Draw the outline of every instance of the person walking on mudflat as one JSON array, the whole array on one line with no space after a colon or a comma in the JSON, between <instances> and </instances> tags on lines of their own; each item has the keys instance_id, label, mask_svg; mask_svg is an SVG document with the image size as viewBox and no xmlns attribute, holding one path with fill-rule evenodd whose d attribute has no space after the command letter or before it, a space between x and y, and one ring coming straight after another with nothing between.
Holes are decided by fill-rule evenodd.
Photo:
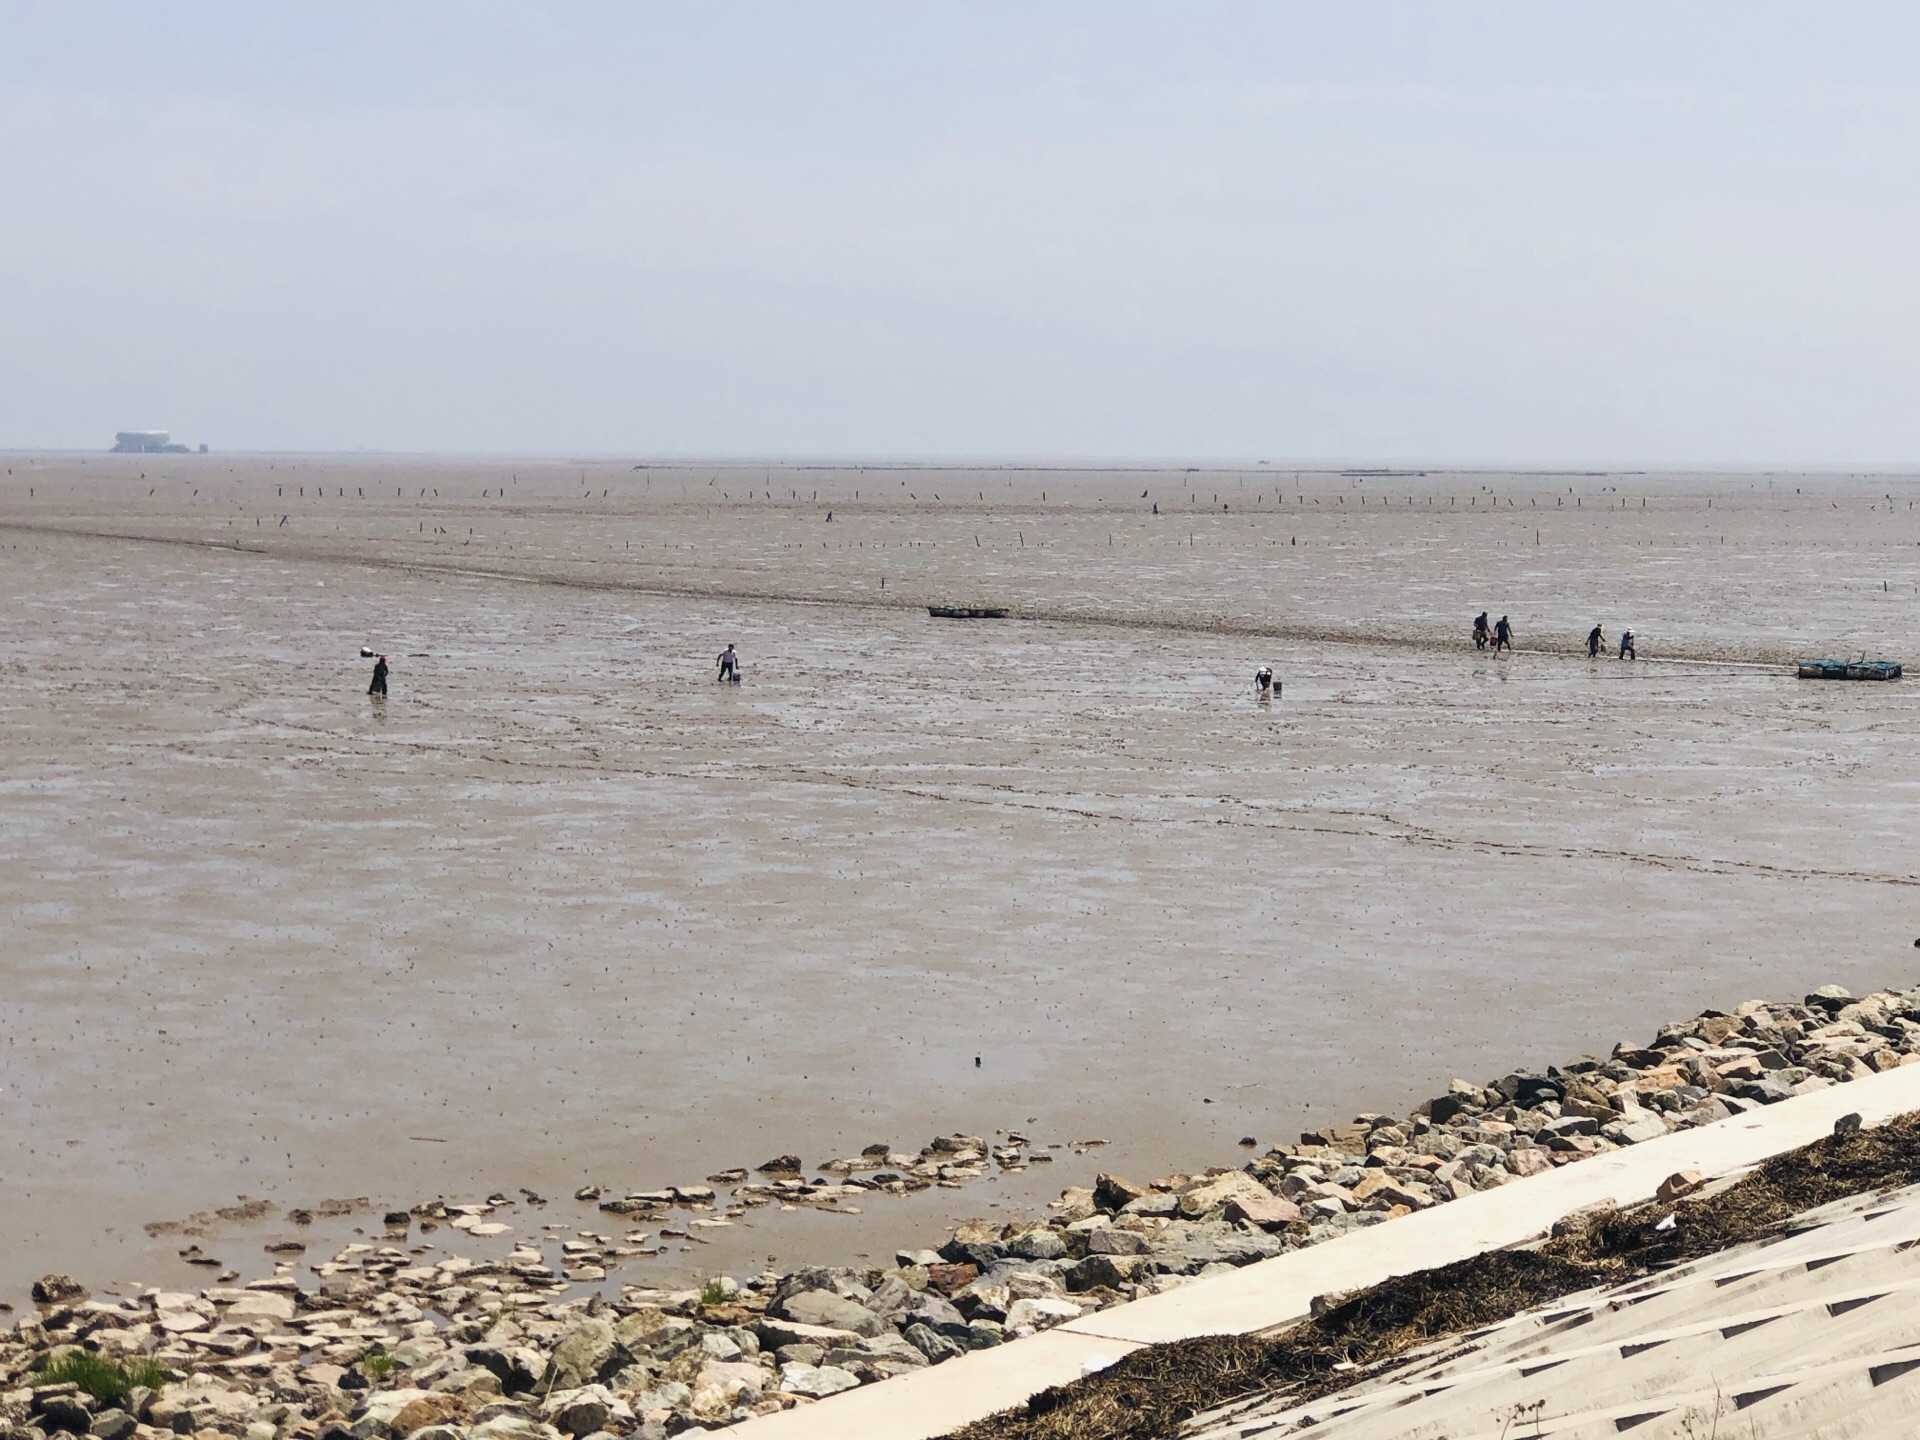
<instances>
[{"instance_id":1,"label":"person walking on mudflat","mask_svg":"<svg viewBox=\"0 0 1920 1440\"><path fill-rule=\"evenodd\" d=\"M1634 642L1634 633L1631 628L1623 630L1620 640L1618 658L1622 660L1637 659Z\"/></svg>"},{"instance_id":2,"label":"person walking on mudflat","mask_svg":"<svg viewBox=\"0 0 1920 1440\"><path fill-rule=\"evenodd\" d=\"M1476 650L1484 650L1488 642L1489 630L1487 612L1482 612L1476 618L1473 625L1473 637Z\"/></svg>"},{"instance_id":3,"label":"person walking on mudflat","mask_svg":"<svg viewBox=\"0 0 1920 1440\"><path fill-rule=\"evenodd\" d=\"M734 644L730 642L717 658L719 670L717 681L739 683L740 679L739 661Z\"/></svg>"},{"instance_id":4,"label":"person walking on mudflat","mask_svg":"<svg viewBox=\"0 0 1920 1440\"><path fill-rule=\"evenodd\" d=\"M1591 631L1588 637L1588 650L1590 659L1597 657L1604 643L1602 627L1597 623Z\"/></svg>"},{"instance_id":5,"label":"person walking on mudflat","mask_svg":"<svg viewBox=\"0 0 1920 1440\"><path fill-rule=\"evenodd\" d=\"M1512 649L1512 635L1508 617L1503 615L1494 627L1494 642L1493 647L1496 653L1504 649Z\"/></svg>"},{"instance_id":6,"label":"person walking on mudflat","mask_svg":"<svg viewBox=\"0 0 1920 1440\"><path fill-rule=\"evenodd\" d=\"M388 681L389 667L386 655L381 655L377 658L368 692L370 696L386 697L388 693Z\"/></svg>"}]
</instances>

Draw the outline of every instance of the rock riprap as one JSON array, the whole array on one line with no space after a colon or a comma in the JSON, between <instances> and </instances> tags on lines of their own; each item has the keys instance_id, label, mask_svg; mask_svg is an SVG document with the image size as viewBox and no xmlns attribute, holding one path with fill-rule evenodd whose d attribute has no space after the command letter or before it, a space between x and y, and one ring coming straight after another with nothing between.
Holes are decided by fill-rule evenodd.
<instances>
[{"instance_id":1,"label":"rock riprap","mask_svg":"<svg viewBox=\"0 0 1920 1440\"><path fill-rule=\"evenodd\" d=\"M1063 1193L1043 1219L962 1222L939 1248L898 1252L891 1266L811 1268L710 1281L698 1291L626 1286L606 1295L605 1266L655 1250L646 1232L561 1240L559 1259L524 1241L503 1259L425 1258L426 1247L365 1243L238 1287L93 1296L73 1277L48 1275L34 1290L40 1306L0 1341L0 1440L86 1434L105 1440L221 1440L544 1440L605 1436L659 1437L791 1407L1032 1334L1094 1311L1678 1130L1920 1059L1920 989L1854 997L1828 986L1795 1004L1750 1003L1662 1029L1649 1044L1477 1085L1458 1080L1403 1119L1374 1113L1308 1133L1245 1164L1137 1182L1107 1173ZM956 1135L908 1157L879 1146L806 1182L788 1161L712 1177L733 1191L724 1204L710 1186L577 1197L624 1216L771 1204L841 1205L848 1191L965 1183L965 1171L1012 1163L1025 1147ZM458 1233L499 1233L488 1204L415 1207Z\"/></svg>"}]
</instances>

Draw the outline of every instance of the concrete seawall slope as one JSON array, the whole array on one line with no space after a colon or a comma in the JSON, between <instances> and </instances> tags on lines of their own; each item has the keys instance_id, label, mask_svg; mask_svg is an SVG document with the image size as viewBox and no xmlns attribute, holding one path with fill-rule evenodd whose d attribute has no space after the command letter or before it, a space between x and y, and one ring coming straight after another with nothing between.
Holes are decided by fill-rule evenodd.
<instances>
[{"instance_id":1,"label":"concrete seawall slope","mask_svg":"<svg viewBox=\"0 0 1920 1440\"><path fill-rule=\"evenodd\" d=\"M1738 1171L1828 1135L1840 1117L1857 1112L1868 1127L1920 1108L1920 1066L1911 1065L1606 1154L1162 1294L1087 1316L1029 1339L967 1355L930 1369L745 1424L735 1432L759 1440L926 1440L1021 1402L1039 1390L1079 1378L1085 1369L1147 1345L1202 1335L1255 1333L1305 1318L1316 1295L1357 1289L1538 1236L1565 1214L1602 1201L1625 1205L1652 1198L1661 1181L1678 1170L1697 1170L1712 1178Z\"/></svg>"}]
</instances>

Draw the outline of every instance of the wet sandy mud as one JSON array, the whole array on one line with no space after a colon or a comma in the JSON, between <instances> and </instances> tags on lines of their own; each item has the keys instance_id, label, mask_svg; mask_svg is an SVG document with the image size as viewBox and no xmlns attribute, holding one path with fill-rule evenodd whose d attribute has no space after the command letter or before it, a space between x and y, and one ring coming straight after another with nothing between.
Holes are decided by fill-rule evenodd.
<instances>
[{"instance_id":1,"label":"wet sandy mud","mask_svg":"<svg viewBox=\"0 0 1920 1440\"><path fill-rule=\"evenodd\" d=\"M1443 1082L1604 1049L1682 1013L1837 982L1860 992L1913 981L1920 874L1907 816L1919 769L1912 685L1800 683L1779 666L1810 653L1915 658L1920 518L1915 477L981 470L12 456L0 481L0 1016L0 1290L16 1302L43 1271L205 1284L147 1224L264 1198L271 1216L213 1223L194 1241L244 1273L263 1272L288 1207L367 1196L341 1233L424 1199L538 1191L559 1220L575 1188L679 1185L786 1152L819 1161L956 1131L1060 1145L1054 1162L838 1214L761 1212L624 1278L892 1254L957 1216L1030 1205L1101 1168L1148 1174L1209 1163L1364 1109L1401 1111ZM1591 624L1636 629L1642 662L1587 661L1581 643ZM1476 654L1466 631L1478 610L1513 616L1519 655ZM940 622L927 604L1006 605L1020 619ZM370 701L363 644L391 658L392 695ZM716 686L711 657L734 640L746 683ZM1263 706L1250 678L1266 662L1285 688Z\"/></svg>"}]
</instances>

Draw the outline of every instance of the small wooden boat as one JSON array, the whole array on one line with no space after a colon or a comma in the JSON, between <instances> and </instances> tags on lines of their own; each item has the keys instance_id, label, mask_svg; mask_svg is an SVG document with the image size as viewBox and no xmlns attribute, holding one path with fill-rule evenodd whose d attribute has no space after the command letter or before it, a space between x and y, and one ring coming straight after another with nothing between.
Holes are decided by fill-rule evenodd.
<instances>
[{"instance_id":1,"label":"small wooden boat","mask_svg":"<svg viewBox=\"0 0 1920 1440\"><path fill-rule=\"evenodd\" d=\"M1003 607L956 606L930 605L927 610L932 618L961 619L1005 619L1010 612Z\"/></svg>"},{"instance_id":2,"label":"small wooden boat","mask_svg":"<svg viewBox=\"0 0 1920 1440\"><path fill-rule=\"evenodd\" d=\"M1902 666L1897 662L1863 659L1848 661L1827 659L1799 662L1798 677L1808 679L1889 681L1902 678Z\"/></svg>"}]
</instances>

